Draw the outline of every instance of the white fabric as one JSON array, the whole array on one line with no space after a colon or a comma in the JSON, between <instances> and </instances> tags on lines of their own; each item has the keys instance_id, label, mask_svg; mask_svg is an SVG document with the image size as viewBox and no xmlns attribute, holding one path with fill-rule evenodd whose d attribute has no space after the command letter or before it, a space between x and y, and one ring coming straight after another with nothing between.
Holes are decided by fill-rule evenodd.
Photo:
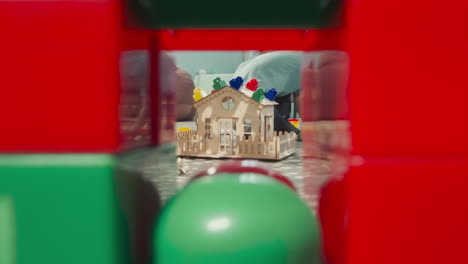
<instances>
[{"instance_id":1,"label":"white fabric","mask_svg":"<svg viewBox=\"0 0 468 264\"><path fill-rule=\"evenodd\" d=\"M218 77L219 77L226 82L226 85L229 85L229 82L232 78L232 73L228 73L230 74L202 74L196 75L194 79L195 85L197 88L201 88L208 95L210 95L212 90L213 90L213 80Z\"/></svg>"},{"instance_id":2,"label":"white fabric","mask_svg":"<svg viewBox=\"0 0 468 264\"><path fill-rule=\"evenodd\" d=\"M240 64L233 76L233 78L239 76L244 79L244 86L253 78L257 79L260 87L267 91L271 88L275 88L278 92L277 96L282 96L290 94L299 90L300 88L300 74L302 62L302 52L286 51L277 51L263 54Z\"/></svg>"}]
</instances>

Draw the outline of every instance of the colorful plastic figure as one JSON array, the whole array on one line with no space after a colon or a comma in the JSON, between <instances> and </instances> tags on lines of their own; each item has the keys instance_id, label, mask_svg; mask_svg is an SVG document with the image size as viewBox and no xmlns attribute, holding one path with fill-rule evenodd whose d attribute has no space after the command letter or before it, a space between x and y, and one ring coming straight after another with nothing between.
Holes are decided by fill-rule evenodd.
<instances>
[{"instance_id":1,"label":"colorful plastic figure","mask_svg":"<svg viewBox=\"0 0 468 264\"><path fill-rule=\"evenodd\" d=\"M258 82L255 78L251 80L247 83L246 88L252 91L255 91L258 87Z\"/></svg>"},{"instance_id":2,"label":"colorful plastic figure","mask_svg":"<svg viewBox=\"0 0 468 264\"><path fill-rule=\"evenodd\" d=\"M219 90L224 87L226 86L226 85L225 81L218 77L213 80L213 87L215 91Z\"/></svg>"},{"instance_id":3,"label":"colorful plastic figure","mask_svg":"<svg viewBox=\"0 0 468 264\"><path fill-rule=\"evenodd\" d=\"M238 90L239 90L242 85L244 81L242 77L238 76L240 77L237 77L233 79L229 82L230 86Z\"/></svg>"},{"instance_id":4,"label":"colorful plastic figure","mask_svg":"<svg viewBox=\"0 0 468 264\"><path fill-rule=\"evenodd\" d=\"M268 90L265 94L265 98L266 98L271 101L274 101L276 97L277 93L277 90L274 88L272 88Z\"/></svg>"},{"instance_id":5,"label":"colorful plastic figure","mask_svg":"<svg viewBox=\"0 0 468 264\"><path fill-rule=\"evenodd\" d=\"M201 88L197 88L192 92L194 92L193 97L195 102L199 101L201 99L206 96L206 94Z\"/></svg>"},{"instance_id":6,"label":"colorful plastic figure","mask_svg":"<svg viewBox=\"0 0 468 264\"><path fill-rule=\"evenodd\" d=\"M264 97L265 92L262 88L258 88L252 95L252 99L253 99L258 102L261 102L263 100L265 96Z\"/></svg>"}]
</instances>

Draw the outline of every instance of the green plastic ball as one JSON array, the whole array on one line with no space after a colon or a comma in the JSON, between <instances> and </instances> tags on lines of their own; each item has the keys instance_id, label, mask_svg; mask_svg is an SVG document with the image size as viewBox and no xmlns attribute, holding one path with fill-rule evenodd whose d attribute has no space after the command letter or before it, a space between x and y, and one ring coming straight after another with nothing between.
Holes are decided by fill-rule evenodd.
<instances>
[{"instance_id":1,"label":"green plastic ball","mask_svg":"<svg viewBox=\"0 0 468 264\"><path fill-rule=\"evenodd\" d=\"M194 181L184 188L164 209L155 229L154 238L154 264L285 264L320 263L320 237L318 224L310 209L293 190L273 178L258 174L246 173L244 174L221 174L203 177Z\"/></svg>"}]
</instances>

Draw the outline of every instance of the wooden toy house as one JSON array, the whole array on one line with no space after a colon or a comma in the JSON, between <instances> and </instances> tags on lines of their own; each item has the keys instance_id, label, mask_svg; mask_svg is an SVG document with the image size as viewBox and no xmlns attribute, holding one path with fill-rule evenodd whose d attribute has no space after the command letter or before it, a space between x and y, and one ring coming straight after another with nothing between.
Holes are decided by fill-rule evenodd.
<instances>
[{"instance_id":1,"label":"wooden toy house","mask_svg":"<svg viewBox=\"0 0 468 264\"><path fill-rule=\"evenodd\" d=\"M279 160L295 152L296 135L294 132L274 132L274 106L278 103L263 97L255 100L254 92L244 87L237 89L230 86L225 86L195 102L197 130L177 132L178 156L189 156L219 158L227 157L232 158L249 158Z\"/></svg>"}]
</instances>

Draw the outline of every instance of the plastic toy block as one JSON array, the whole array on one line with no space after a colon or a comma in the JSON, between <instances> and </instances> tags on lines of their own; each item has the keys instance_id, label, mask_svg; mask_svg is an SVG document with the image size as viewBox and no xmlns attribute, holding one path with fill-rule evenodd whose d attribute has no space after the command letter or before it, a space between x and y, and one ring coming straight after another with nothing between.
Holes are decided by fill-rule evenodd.
<instances>
[{"instance_id":1,"label":"plastic toy block","mask_svg":"<svg viewBox=\"0 0 468 264\"><path fill-rule=\"evenodd\" d=\"M251 28L280 27L284 28L305 27L309 28L330 26L337 19L342 5L342 1L338 0L327 1L326 3L316 0L293 0L287 4L280 4L265 0L250 1L246 0L241 0L230 5L222 6L218 1L212 0L184 5L176 2L163 0L151 0L143 2L134 0L130 0L130 6L137 17L143 22L154 28L217 28L221 27L230 28Z\"/></svg>"},{"instance_id":2,"label":"plastic toy block","mask_svg":"<svg viewBox=\"0 0 468 264\"><path fill-rule=\"evenodd\" d=\"M322 51L319 60L312 60L305 65L301 71L301 117L303 121L322 121L345 120L349 119L348 95L349 81L352 76L350 73L350 55L345 51L341 50L327 51ZM312 55L311 53L305 53L306 57Z\"/></svg>"},{"instance_id":3,"label":"plastic toy block","mask_svg":"<svg viewBox=\"0 0 468 264\"><path fill-rule=\"evenodd\" d=\"M196 103L198 101L207 95L206 94L203 90L200 89L202 88L196 88L195 90L194 88L193 98Z\"/></svg>"},{"instance_id":4,"label":"plastic toy block","mask_svg":"<svg viewBox=\"0 0 468 264\"><path fill-rule=\"evenodd\" d=\"M383 3L370 0L364 0L355 5L352 9L355 15L349 15L349 32L350 56L353 60L351 67L350 100L353 147L356 154L367 156L400 156L413 157L417 156L436 157L464 156L468 154L468 131L466 99L468 98L468 79L465 74L468 63L468 37L468 29L460 19L468 7L468 3L460 0L449 6L422 0L408 2L400 1ZM425 12L420 12L423 5Z\"/></svg>"},{"instance_id":5,"label":"plastic toy block","mask_svg":"<svg viewBox=\"0 0 468 264\"><path fill-rule=\"evenodd\" d=\"M250 80L246 85L246 88L252 91L255 91L258 87L258 81L255 79Z\"/></svg>"},{"instance_id":6,"label":"plastic toy block","mask_svg":"<svg viewBox=\"0 0 468 264\"><path fill-rule=\"evenodd\" d=\"M169 202L163 211L154 234L155 240L154 250L157 254L154 264L170 264L174 263L209 264L215 263L232 264L244 263L249 264L285 264L320 263L320 233L317 222L310 209L292 189L272 177L251 173L249 174L221 174L205 176L191 182Z\"/></svg>"},{"instance_id":7,"label":"plastic toy block","mask_svg":"<svg viewBox=\"0 0 468 264\"><path fill-rule=\"evenodd\" d=\"M300 122L300 120L298 119L288 119L288 120L294 127L299 128Z\"/></svg>"},{"instance_id":8,"label":"plastic toy block","mask_svg":"<svg viewBox=\"0 0 468 264\"><path fill-rule=\"evenodd\" d=\"M339 156L343 156L345 157L350 155L352 148L350 129L351 124L347 121L329 121L307 122L301 120L301 134L304 144L308 147L303 149L304 153L304 156L308 157L323 158L327 158L327 159Z\"/></svg>"},{"instance_id":9,"label":"plastic toy block","mask_svg":"<svg viewBox=\"0 0 468 264\"><path fill-rule=\"evenodd\" d=\"M181 132L190 131L193 129L191 128L185 127L181 127L177 129L177 132Z\"/></svg>"},{"instance_id":10,"label":"plastic toy block","mask_svg":"<svg viewBox=\"0 0 468 264\"><path fill-rule=\"evenodd\" d=\"M347 47L345 41L347 33L345 26L331 29L240 29L191 29L159 30L155 31L161 49L165 50L210 51L225 51L256 50L262 51L283 50L310 51L317 50L343 50ZM220 41L220 39L229 39L229 41Z\"/></svg>"},{"instance_id":11,"label":"plastic toy block","mask_svg":"<svg viewBox=\"0 0 468 264\"><path fill-rule=\"evenodd\" d=\"M15 221L14 210L12 202L9 196L0 196L0 257L0 263L5 264L15 264L15 245L14 247L15 239Z\"/></svg>"},{"instance_id":12,"label":"plastic toy block","mask_svg":"<svg viewBox=\"0 0 468 264\"><path fill-rule=\"evenodd\" d=\"M320 203L318 208L318 212L320 219L322 235L323 235L322 244L323 245L322 250L324 255L325 263L342 264L346 263L346 245L348 228L347 215L349 211L348 187L346 177L340 178L331 178L321 189L320 194ZM311 188L308 186L304 186L304 188Z\"/></svg>"},{"instance_id":13,"label":"plastic toy block","mask_svg":"<svg viewBox=\"0 0 468 264\"><path fill-rule=\"evenodd\" d=\"M468 235L468 206L466 202L466 191L468 187L468 158L448 159L364 159L361 166L352 167L347 179L348 191L349 212L347 220L349 227L346 251L348 255L345 263L378 263L382 264L399 263L403 264L424 263L468 263L468 256L466 252L465 242Z\"/></svg>"},{"instance_id":14,"label":"plastic toy block","mask_svg":"<svg viewBox=\"0 0 468 264\"><path fill-rule=\"evenodd\" d=\"M15 218L15 228L10 231L15 233L16 263L21 264L37 263L41 264L82 263L108 264L123 263L150 263L150 250L151 228L162 203L161 191L168 192L168 183L160 185L156 177L150 181L143 175L143 163L151 159L153 166L165 167L160 163L162 158L172 158L174 164L166 163L175 171L175 157L158 148L127 153L120 156L101 154L29 155L0 155L0 201L2 213L8 209L5 197L11 201ZM0 241L0 251L5 250L3 232ZM4 228L5 216L3 213L0 220L0 229ZM173 183L175 180L174 175L170 175ZM156 173L156 176L170 176Z\"/></svg>"},{"instance_id":15,"label":"plastic toy block","mask_svg":"<svg viewBox=\"0 0 468 264\"><path fill-rule=\"evenodd\" d=\"M122 212L118 209L114 177L116 161L112 156L108 155L4 155L0 156L0 195L9 197L14 208L16 227L16 264L41 263L97 263L128 263L128 250L127 229L124 224Z\"/></svg>"},{"instance_id":16,"label":"plastic toy block","mask_svg":"<svg viewBox=\"0 0 468 264\"><path fill-rule=\"evenodd\" d=\"M273 101L275 100L277 94L277 90L274 88L270 88L265 94L265 96L268 100Z\"/></svg>"},{"instance_id":17,"label":"plastic toy block","mask_svg":"<svg viewBox=\"0 0 468 264\"><path fill-rule=\"evenodd\" d=\"M116 10L117 1L108 0L96 0L72 2L66 1L40 1L0 1L0 10L1 24L8 25L2 32L2 39L12 40L0 42L0 68L2 69L0 105L1 120L11 129L1 129L0 134L0 152L5 153L61 153L92 152L108 153L117 151L123 144L127 143L124 131L120 123L119 108L120 99L124 97L120 92L121 77L125 79L121 71L126 66L125 51L132 50L147 51L151 48L150 35L146 30L123 30L121 13ZM137 65L132 63L132 67L144 65L144 60Z\"/></svg>"},{"instance_id":18,"label":"plastic toy block","mask_svg":"<svg viewBox=\"0 0 468 264\"><path fill-rule=\"evenodd\" d=\"M218 77L213 80L213 88L215 91L219 90L224 87L226 86L226 85L225 81Z\"/></svg>"},{"instance_id":19,"label":"plastic toy block","mask_svg":"<svg viewBox=\"0 0 468 264\"><path fill-rule=\"evenodd\" d=\"M230 86L238 90L239 90L241 86L242 86L244 81L242 77L238 77L234 78L229 82Z\"/></svg>"},{"instance_id":20,"label":"plastic toy block","mask_svg":"<svg viewBox=\"0 0 468 264\"><path fill-rule=\"evenodd\" d=\"M252 95L252 99L253 99L258 102L261 102L264 98L265 91L261 88L258 88Z\"/></svg>"}]
</instances>

